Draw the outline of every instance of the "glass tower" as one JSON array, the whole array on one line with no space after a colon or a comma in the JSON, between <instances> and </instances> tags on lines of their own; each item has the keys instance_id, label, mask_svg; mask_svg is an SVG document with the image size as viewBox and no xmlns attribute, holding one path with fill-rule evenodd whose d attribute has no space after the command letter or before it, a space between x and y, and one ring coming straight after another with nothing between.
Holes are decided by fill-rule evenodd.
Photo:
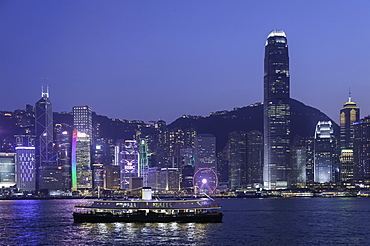
<instances>
[{"instance_id":1,"label":"glass tower","mask_svg":"<svg viewBox=\"0 0 370 246\"><path fill-rule=\"evenodd\" d=\"M289 65L288 47L286 35L283 30L274 30L268 36L265 46L264 73L264 162L263 175L264 187L267 189L280 189L289 187L288 180L290 168L289 148L290 126L290 88Z\"/></svg>"}]
</instances>

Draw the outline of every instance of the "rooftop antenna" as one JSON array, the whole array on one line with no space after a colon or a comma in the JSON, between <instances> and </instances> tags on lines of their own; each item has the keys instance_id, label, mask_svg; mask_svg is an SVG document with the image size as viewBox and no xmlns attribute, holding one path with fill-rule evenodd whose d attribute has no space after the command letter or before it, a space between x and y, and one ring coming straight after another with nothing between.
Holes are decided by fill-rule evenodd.
<instances>
[{"instance_id":1,"label":"rooftop antenna","mask_svg":"<svg viewBox=\"0 0 370 246\"><path fill-rule=\"evenodd\" d=\"M349 87L349 102L351 102L351 87Z\"/></svg>"},{"instance_id":2,"label":"rooftop antenna","mask_svg":"<svg viewBox=\"0 0 370 246\"><path fill-rule=\"evenodd\" d=\"M45 92L44 90L44 86L42 82L42 97L45 98L49 98L49 87L47 83L46 90ZM46 78L45 78L47 81L50 79ZM42 78L40 79L44 80L44 78Z\"/></svg>"}]
</instances>

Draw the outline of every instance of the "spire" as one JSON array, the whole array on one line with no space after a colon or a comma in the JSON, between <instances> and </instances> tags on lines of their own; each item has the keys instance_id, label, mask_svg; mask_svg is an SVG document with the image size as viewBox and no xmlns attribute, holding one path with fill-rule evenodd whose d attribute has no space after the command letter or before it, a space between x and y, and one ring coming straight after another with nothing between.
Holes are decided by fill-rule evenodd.
<instances>
[{"instance_id":1,"label":"spire","mask_svg":"<svg viewBox=\"0 0 370 246\"><path fill-rule=\"evenodd\" d=\"M349 98L348 102L351 102L351 88L349 86Z\"/></svg>"},{"instance_id":2,"label":"spire","mask_svg":"<svg viewBox=\"0 0 370 246\"><path fill-rule=\"evenodd\" d=\"M47 84L46 88L46 92L44 89L44 86L43 83L41 87L42 91L42 98L49 98L49 87ZM44 78L47 80L48 82L48 78ZM42 79L44 79L43 77Z\"/></svg>"}]
</instances>

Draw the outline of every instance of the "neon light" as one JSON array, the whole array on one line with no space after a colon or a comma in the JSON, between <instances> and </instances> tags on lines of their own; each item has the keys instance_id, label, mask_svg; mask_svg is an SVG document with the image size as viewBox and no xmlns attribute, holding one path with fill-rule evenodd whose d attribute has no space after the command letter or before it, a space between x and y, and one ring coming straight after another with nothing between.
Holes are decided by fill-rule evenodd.
<instances>
[{"instance_id":1,"label":"neon light","mask_svg":"<svg viewBox=\"0 0 370 246\"><path fill-rule=\"evenodd\" d=\"M76 130L74 130L72 134L72 145L71 162L71 168L72 184L72 188L73 190L77 190L77 168L76 163L77 165L76 150L77 137L78 131Z\"/></svg>"},{"instance_id":2,"label":"neon light","mask_svg":"<svg viewBox=\"0 0 370 246\"><path fill-rule=\"evenodd\" d=\"M34 147L29 147L23 146L22 146L15 147L15 150L33 150L36 148Z\"/></svg>"}]
</instances>

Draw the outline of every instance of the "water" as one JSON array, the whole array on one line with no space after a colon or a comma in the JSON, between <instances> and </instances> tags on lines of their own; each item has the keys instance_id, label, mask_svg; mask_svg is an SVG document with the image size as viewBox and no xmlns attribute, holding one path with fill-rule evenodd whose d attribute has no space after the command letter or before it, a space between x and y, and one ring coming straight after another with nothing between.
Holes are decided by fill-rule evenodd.
<instances>
[{"instance_id":1,"label":"water","mask_svg":"<svg viewBox=\"0 0 370 246\"><path fill-rule=\"evenodd\" d=\"M89 223L77 224L73 223L72 213L74 204L79 203L79 200L24 200L0 201L0 245L148 245L293 245L367 245L370 241L370 198L268 198L266 199L221 199L217 202L222 203L224 216L223 223L208 224L188 223Z\"/></svg>"}]
</instances>

